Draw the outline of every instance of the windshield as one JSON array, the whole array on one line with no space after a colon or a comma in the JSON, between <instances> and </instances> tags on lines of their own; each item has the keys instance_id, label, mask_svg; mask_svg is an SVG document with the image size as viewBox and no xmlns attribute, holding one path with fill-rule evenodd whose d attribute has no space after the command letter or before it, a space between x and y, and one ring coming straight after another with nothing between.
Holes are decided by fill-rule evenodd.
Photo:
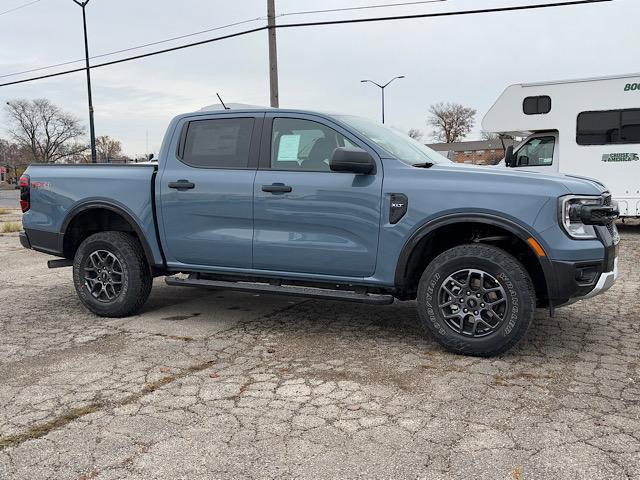
<instances>
[{"instance_id":1,"label":"windshield","mask_svg":"<svg viewBox=\"0 0 640 480\"><path fill-rule=\"evenodd\" d=\"M413 165L427 163L439 164L444 163L452 163L447 158L411 138L405 134L364 118L353 116L337 115L336 118L350 126L369 139L392 156L406 164Z\"/></svg>"}]
</instances>

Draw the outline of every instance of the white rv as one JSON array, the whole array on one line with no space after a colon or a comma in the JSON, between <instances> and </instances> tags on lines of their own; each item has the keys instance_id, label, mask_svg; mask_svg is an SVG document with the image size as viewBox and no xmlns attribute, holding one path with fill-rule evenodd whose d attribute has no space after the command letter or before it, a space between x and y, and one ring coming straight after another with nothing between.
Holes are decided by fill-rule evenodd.
<instances>
[{"instance_id":1,"label":"white rv","mask_svg":"<svg viewBox=\"0 0 640 480\"><path fill-rule=\"evenodd\" d=\"M574 174L594 178L606 185L618 203L621 217L640 217L640 74L596 78L564 81L512 85L505 90L483 119L482 126L485 131L522 137L526 137L501 164L509 167Z\"/></svg>"}]
</instances>

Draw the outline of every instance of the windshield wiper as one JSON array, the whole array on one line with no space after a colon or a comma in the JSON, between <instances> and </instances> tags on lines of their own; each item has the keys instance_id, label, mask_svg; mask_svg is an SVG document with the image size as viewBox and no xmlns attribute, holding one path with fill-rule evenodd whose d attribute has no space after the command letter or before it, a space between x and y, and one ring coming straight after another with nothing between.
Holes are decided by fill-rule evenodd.
<instances>
[{"instance_id":1,"label":"windshield wiper","mask_svg":"<svg viewBox=\"0 0 640 480\"><path fill-rule=\"evenodd\" d=\"M433 166L435 164L430 162L429 162L426 162L422 163L413 164L412 167L423 168L429 168Z\"/></svg>"}]
</instances>

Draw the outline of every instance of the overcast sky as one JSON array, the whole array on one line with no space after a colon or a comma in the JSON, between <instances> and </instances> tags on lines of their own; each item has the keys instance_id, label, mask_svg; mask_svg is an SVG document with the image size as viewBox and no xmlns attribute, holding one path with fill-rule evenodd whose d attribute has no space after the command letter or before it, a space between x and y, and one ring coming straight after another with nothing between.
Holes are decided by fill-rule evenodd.
<instances>
[{"instance_id":1,"label":"overcast sky","mask_svg":"<svg viewBox=\"0 0 640 480\"><path fill-rule=\"evenodd\" d=\"M359 82L366 77L382 83L396 75L406 75L387 89L387 123L405 130L418 127L430 139L425 121L430 104L442 101L458 102L479 110L472 138L479 136L480 119L508 84L638 72L640 0L614 0L608 3L517 12L278 30L280 106L350 113L380 119L380 93L376 87ZM147 150L157 152L170 117L217 102L216 91L228 102L269 105L267 32L258 33L92 71L96 132L122 140L126 154L137 155ZM96 55L141 44L266 15L266 0L92 0L87 8L91 55ZM0 17L0 75L83 58L81 9L70 0L42 0ZM2 106L9 99L46 97L88 123L84 72L0 89ZM551 3L551 0L450 0L439 3L344 12L283 16L278 23L472 9L536 3ZM402 2L409 0L275 0L278 13ZM259 26L263 23L259 21L182 40L192 41ZM0 0L0 12L26 4L30 0ZM7 124L1 116L0 130ZM22 77L0 78L0 82Z\"/></svg>"}]
</instances>

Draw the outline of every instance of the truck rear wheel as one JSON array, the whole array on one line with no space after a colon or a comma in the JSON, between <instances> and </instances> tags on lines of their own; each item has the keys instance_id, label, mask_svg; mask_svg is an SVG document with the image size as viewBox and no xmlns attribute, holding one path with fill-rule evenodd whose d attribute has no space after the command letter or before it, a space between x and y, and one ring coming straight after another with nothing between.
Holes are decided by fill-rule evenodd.
<instances>
[{"instance_id":1,"label":"truck rear wheel","mask_svg":"<svg viewBox=\"0 0 640 480\"><path fill-rule=\"evenodd\" d=\"M419 317L424 328L430 332L441 345L453 352L467 355L488 357L500 354L512 348L526 333L532 320L535 307L535 291L530 277L525 269L512 255L495 246L475 244L453 247L437 256L426 268L420 280L417 297Z\"/></svg>"},{"instance_id":2,"label":"truck rear wheel","mask_svg":"<svg viewBox=\"0 0 640 480\"><path fill-rule=\"evenodd\" d=\"M83 241L75 254L73 266L73 278L77 294L84 305L95 314L105 317L125 317L138 311L146 301L150 293L153 279L140 244L135 237L123 232L109 231L94 234Z\"/></svg>"}]
</instances>

